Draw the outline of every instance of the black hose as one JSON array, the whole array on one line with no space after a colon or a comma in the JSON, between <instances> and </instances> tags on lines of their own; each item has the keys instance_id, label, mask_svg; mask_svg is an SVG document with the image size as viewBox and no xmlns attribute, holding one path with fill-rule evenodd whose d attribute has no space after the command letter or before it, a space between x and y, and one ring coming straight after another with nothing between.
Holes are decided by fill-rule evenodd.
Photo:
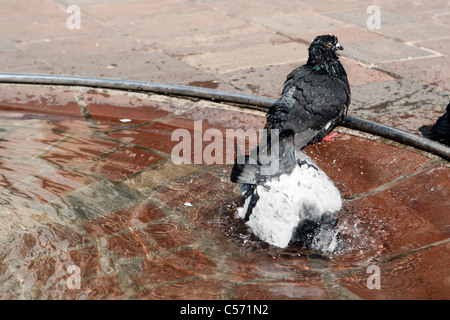
<instances>
[{"instance_id":1,"label":"black hose","mask_svg":"<svg viewBox=\"0 0 450 320\"><path fill-rule=\"evenodd\" d=\"M366 120L361 119L347 115L344 120L344 126L380 136L407 145L409 145L428 152L433 153L449 161L450 161L450 148L442 144L427 138L419 136L397 129L392 128L381 124Z\"/></svg>"},{"instance_id":2,"label":"black hose","mask_svg":"<svg viewBox=\"0 0 450 320\"><path fill-rule=\"evenodd\" d=\"M105 79L86 77L51 75L9 74L0 74L0 82L5 83L52 85L83 86L149 92L170 95L183 96L199 98L215 101L234 103L253 108L266 110L278 100L268 98L197 87L156 83L148 82L127 80ZM350 116L345 116L343 126L366 132L399 142L437 155L449 161L450 161L450 148L435 141L370 121L357 118Z\"/></svg>"},{"instance_id":3,"label":"black hose","mask_svg":"<svg viewBox=\"0 0 450 320\"><path fill-rule=\"evenodd\" d=\"M8 74L0 74L0 82L26 84L36 84L78 86L96 87L103 88L151 92L156 93L201 98L216 101L232 102L240 104L266 107L270 107L276 100L242 94L189 86L166 84L128 80L104 79L98 78L71 76L49 75Z\"/></svg>"}]
</instances>

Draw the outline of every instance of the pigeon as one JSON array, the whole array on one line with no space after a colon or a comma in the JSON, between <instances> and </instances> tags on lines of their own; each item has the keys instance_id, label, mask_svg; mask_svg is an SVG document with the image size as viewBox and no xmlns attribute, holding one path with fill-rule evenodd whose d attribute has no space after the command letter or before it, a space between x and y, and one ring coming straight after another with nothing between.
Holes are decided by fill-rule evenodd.
<instances>
[{"instance_id":1,"label":"pigeon","mask_svg":"<svg viewBox=\"0 0 450 320\"><path fill-rule=\"evenodd\" d=\"M437 140L439 142L447 145L450 146L450 101L446 108L446 112L440 117L432 127L431 130L433 134L433 139Z\"/></svg>"},{"instance_id":2,"label":"pigeon","mask_svg":"<svg viewBox=\"0 0 450 320\"><path fill-rule=\"evenodd\" d=\"M309 46L309 57L306 64L295 69L288 75L283 87L281 98L271 107L267 114L266 128L270 133L272 129L282 130L286 128L292 129L295 133L296 146L301 149L322 139L338 125L342 122L350 104L351 94L346 72L340 62L336 52L343 49L335 35L322 35L316 37Z\"/></svg>"},{"instance_id":3,"label":"pigeon","mask_svg":"<svg viewBox=\"0 0 450 320\"><path fill-rule=\"evenodd\" d=\"M332 229L338 221L334 217L335 213L341 209L342 203L339 191L327 175L316 165L314 161L303 152L295 147L293 130L284 130L279 135L279 139L269 147L279 149L279 168L273 175L261 175L262 165L248 165L240 176L236 178L238 183L252 181L252 184L246 183L242 184L243 200L243 206L237 209L237 216L243 219L250 231L261 240L277 247L284 248L291 243L298 244L327 253L331 253L336 249L337 235Z\"/></svg>"},{"instance_id":4,"label":"pigeon","mask_svg":"<svg viewBox=\"0 0 450 320\"><path fill-rule=\"evenodd\" d=\"M334 35L323 35L315 38L309 48L309 57L306 64L294 70L288 75L283 87L281 98L271 107L266 116L267 139L265 144L261 143L247 156L241 155L237 147L237 157L231 173L231 181L242 184L243 207L238 209L238 216L243 219L254 234L262 240L276 246L283 248L290 243L317 244L318 234L327 229L320 226L333 226L336 222L333 214L341 209L342 203L339 191L325 173L308 157L301 150L310 144L322 139L337 126L341 123L350 103L350 88L346 73L335 52L343 49ZM332 236L321 246L330 252L336 238Z\"/></svg>"}]
</instances>

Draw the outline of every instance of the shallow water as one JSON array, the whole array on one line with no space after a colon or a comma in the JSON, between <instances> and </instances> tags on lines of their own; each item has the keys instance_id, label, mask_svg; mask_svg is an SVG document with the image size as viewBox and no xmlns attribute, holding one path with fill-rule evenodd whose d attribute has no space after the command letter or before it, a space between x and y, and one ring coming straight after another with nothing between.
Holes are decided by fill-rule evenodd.
<instances>
[{"instance_id":1,"label":"shallow water","mask_svg":"<svg viewBox=\"0 0 450 320\"><path fill-rule=\"evenodd\" d=\"M231 165L174 165L169 155L173 144L169 136L175 128L190 128L199 116L193 112L178 116L169 113L177 107L133 97L132 102L155 107L161 120L146 112L149 121L135 121L128 105L124 113L118 106L114 115L100 115L44 113L3 105L0 110L0 298L5 299L226 299L328 299L445 297L448 271L449 229L448 202L435 199L449 199L449 167L424 156L360 138L340 132L335 141L318 144L306 150L336 184L345 200L343 208L338 214L338 223L333 230L323 230L328 236L336 236L336 250L331 254L320 250L291 245L282 250L256 239L236 215L236 209L242 205L239 187L229 182ZM370 265L381 266L382 288L378 290L367 289L367 270ZM369 194L398 177L403 179L392 187ZM93 102L105 97L112 104L113 95L91 93ZM214 122L221 122L216 109Z\"/></svg>"}]
</instances>

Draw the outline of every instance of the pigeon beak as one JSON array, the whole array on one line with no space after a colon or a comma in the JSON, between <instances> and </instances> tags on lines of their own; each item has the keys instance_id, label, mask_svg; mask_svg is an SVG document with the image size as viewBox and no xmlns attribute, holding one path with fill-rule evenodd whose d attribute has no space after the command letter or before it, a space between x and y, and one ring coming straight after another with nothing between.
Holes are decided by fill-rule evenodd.
<instances>
[{"instance_id":1,"label":"pigeon beak","mask_svg":"<svg viewBox=\"0 0 450 320\"><path fill-rule=\"evenodd\" d=\"M335 47L337 50L343 50L344 49L338 42Z\"/></svg>"}]
</instances>

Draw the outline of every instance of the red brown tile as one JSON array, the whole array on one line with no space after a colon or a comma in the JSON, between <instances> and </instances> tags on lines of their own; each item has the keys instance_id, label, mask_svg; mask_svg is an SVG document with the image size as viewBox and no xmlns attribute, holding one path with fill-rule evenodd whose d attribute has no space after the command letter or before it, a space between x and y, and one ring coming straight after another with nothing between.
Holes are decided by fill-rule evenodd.
<instances>
[{"instance_id":1,"label":"red brown tile","mask_svg":"<svg viewBox=\"0 0 450 320\"><path fill-rule=\"evenodd\" d=\"M51 299L51 294L45 290L45 291L41 289L51 286L55 282L59 281L66 278L65 270L63 266L57 258L48 257L44 257L44 258L33 261L27 265L22 265L19 272L23 277L27 279L34 278L34 283L28 283L32 285L30 291L34 293L34 295L38 294Z\"/></svg>"},{"instance_id":2,"label":"red brown tile","mask_svg":"<svg viewBox=\"0 0 450 320\"><path fill-rule=\"evenodd\" d=\"M147 248L147 244L141 242L133 237L131 233L123 233L108 239L107 249L109 249L121 257L127 257L125 258L139 256L146 254L149 250Z\"/></svg>"},{"instance_id":3,"label":"red brown tile","mask_svg":"<svg viewBox=\"0 0 450 320\"><path fill-rule=\"evenodd\" d=\"M16 160L5 158L0 158L0 188L8 188L21 181L29 177L37 174L43 167L39 165L25 162L20 162Z\"/></svg>"},{"instance_id":4,"label":"red brown tile","mask_svg":"<svg viewBox=\"0 0 450 320\"><path fill-rule=\"evenodd\" d=\"M200 176L186 178L181 181L162 188L153 195L173 208L187 207L194 206L206 199L209 201L213 201L221 198L225 194L229 194L230 185L218 179L209 173L205 173Z\"/></svg>"},{"instance_id":5,"label":"red brown tile","mask_svg":"<svg viewBox=\"0 0 450 320\"><path fill-rule=\"evenodd\" d=\"M51 224L38 225L33 232L23 234L20 238L14 241L11 246L19 255L22 260L30 260L35 258L40 255L50 255L64 251L75 246L89 243L90 240L83 235L78 233L71 228L55 223L49 223Z\"/></svg>"},{"instance_id":6,"label":"red brown tile","mask_svg":"<svg viewBox=\"0 0 450 320\"><path fill-rule=\"evenodd\" d=\"M306 153L314 159L322 170L324 170L342 193L345 198L360 193L368 192L385 184L392 181L397 178L410 173L429 162L429 158L416 153L381 143L345 134L338 134L334 141L327 142L325 141L310 146L305 149Z\"/></svg>"},{"instance_id":7,"label":"red brown tile","mask_svg":"<svg viewBox=\"0 0 450 320\"><path fill-rule=\"evenodd\" d=\"M62 136L67 133L82 134L91 134L93 130L97 130L98 126L88 122L80 117L70 115L46 113L34 110L17 110L13 108L2 106L0 106L0 120L2 124L8 126L17 126L22 128L15 130L19 131L14 138L18 140L22 139L20 133L25 131L29 132L30 138L39 145L38 138L42 136L43 141L49 144L52 143L56 135ZM30 145L31 151L33 146ZM35 129L35 133L31 132Z\"/></svg>"},{"instance_id":8,"label":"red brown tile","mask_svg":"<svg viewBox=\"0 0 450 320\"><path fill-rule=\"evenodd\" d=\"M10 16L4 17L0 22L0 35L5 38L14 40L18 42L41 41L51 42L52 39L56 39L74 36L74 31L76 31L78 36L83 36L94 33L95 34L100 34L105 33L108 29L101 24L95 21L86 15L83 19L83 28L73 30L66 27L65 23L69 15L64 12L64 7L57 6L58 10L57 13L51 13L55 11L54 8L45 14L37 16ZM40 11L43 9L37 9Z\"/></svg>"},{"instance_id":9,"label":"red brown tile","mask_svg":"<svg viewBox=\"0 0 450 320\"><path fill-rule=\"evenodd\" d=\"M131 2L129 1L106 3L100 1L96 2L93 2L84 6L85 10L91 15L97 19L106 23L113 24L116 22L120 22L121 19L125 19L130 20L157 15L179 13L179 12L188 13L203 11L207 9L208 7L201 4L187 2L171 1L160 3L157 5L152 5L144 1Z\"/></svg>"},{"instance_id":10,"label":"red brown tile","mask_svg":"<svg viewBox=\"0 0 450 320\"><path fill-rule=\"evenodd\" d=\"M50 171L46 171L42 174L35 177L35 178L20 186L20 190L23 192L31 195L42 203L46 203L59 198L67 194L77 190L95 181L93 178L72 172L57 170Z\"/></svg>"},{"instance_id":11,"label":"red brown tile","mask_svg":"<svg viewBox=\"0 0 450 320\"><path fill-rule=\"evenodd\" d=\"M374 69L369 68L361 65L350 59L346 58L341 58L341 62L347 73L350 85L354 86L371 83L391 81L395 79L387 73Z\"/></svg>"},{"instance_id":12,"label":"red brown tile","mask_svg":"<svg viewBox=\"0 0 450 320\"><path fill-rule=\"evenodd\" d=\"M27 61L26 57L34 57L34 62L43 60L55 66L60 65L65 61L70 63L69 60L75 60L80 58L84 58L108 55L112 53L120 53L125 54L129 51L145 50L146 48L135 40L131 35L115 31L102 34L88 35L81 37L73 37L54 39L50 41L42 41L20 42L15 45L25 57L18 55L18 59L23 61L19 66L24 66ZM119 47L116 46L119 41L122 45ZM85 5L83 5L83 12L85 12ZM44 58L38 60L36 57Z\"/></svg>"},{"instance_id":13,"label":"red brown tile","mask_svg":"<svg viewBox=\"0 0 450 320\"><path fill-rule=\"evenodd\" d=\"M123 178L131 174L142 170L148 166L158 161L163 159L163 157L153 153L131 147L127 147L113 153L99 160L88 166L87 170L95 174L106 177L106 178L115 180Z\"/></svg>"},{"instance_id":14,"label":"red brown tile","mask_svg":"<svg viewBox=\"0 0 450 320\"><path fill-rule=\"evenodd\" d=\"M413 299L426 300L445 300L450 298L449 289L450 284L448 276L449 253L450 247L448 243L439 245L402 258L389 263L378 265L379 269L379 279L380 289L373 286L374 282L372 278L373 272L360 272L345 276L338 280L340 284L364 299L377 300L389 300L394 299L409 300Z\"/></svg>"},{"instance_id":15,"label":"red brown tile","mask_svg":"<svg viewBox=\"0 0 450 320\"><path fill-rule=\"evenodd\" d=\"M142 268L142 273L135 278L134 283L139 286L158 283L195 276L202 276L214 274L214 268L217 266L201 252L197 249L189 249L185 250L177 251L171 254L147 259L143 261Z\"/></svg>"},{"instance_id":16,"label":"red brown tile","mask_svg":"<svg viewBox=\"0 0 450 320\"><path fill-rule=\"evenodd\" d=\"M42 156L43 159L61 165L65 165L73 167L95 160L101 154L119 145L114 142L98 139L91 136L76 136L78 137L73 137L60 144L46 154Z\"/></svg>"},{"instance_id":17,"label":"red brown tile","mask_svg":"<svg viewBox=\"0 0 450 320\"><path fill-rule=\"evenodd\" d=\"M177 109L177 107L168 103L146 99L142 96L130 96L122 94L106 93L102 93L91 91L85 93L84 98L88 109L94 120L107 124L126 125L147 122L160 118L169 114ZM122 119L128 119L132 121L124 123L119 121Z\"/></svg>"},{"instance_id":18,"label":"red brown tile","mask_svg":"<svg viewBox=\"0 0 450 320\"><path fill-rule=\"evenodd\" d=\"M291 259L287 259L279 258L277 263L274 263L273 257L265 254L255 255L251 257L237 257L226 261L228 268L228 276L231 281L238 282L245 282L260 279L281 279L291 281L303 281L307 279L308 283L320 284L320 277L312 273L308 274L304 272L310 270L307 259L299 257Z\"/></svg>"},{"instance_id":19,"label":"red brown tile","mask_svg":"<svg viewBox=\"0 0 450 320\"><path fill-rule=\"evenodd\" d=\"M14 157L31 158L37 156L47 148L62 138L64 134L56 133L51 131L22 128L18 128L0 142L0 152L3 154ZM25 145L28 146L24 148Z\"/></svg>"},{"instance_id":20,"label":"red brown tile","mask_svg":"<svg viewBox=\"0 0 450 320\"><path fill-rule=\"evenodd\" d=\"M298 61L294 62L291 62L280 64L257 67L246 68L244 69L232 71L221 75L221 78L227 80L235 86L240 88L243 93L277 99L280 97L284 83L288 74L293 70L306 62L307 61Z\"/></svg>"},{"instance_id":21,"label":"red brown tile","mask_svg":"<svg viewBox=\"0 0 450 320\"><path fill-rule=\"evenodd\" d=\"M91 280L87 280L84 284L82 281L81 287L85 291L84 295L80 295L80 292L77 296L78 299L93 300L103 300L108 299L112 300L123 299L127 298L127 296L121 289L119 282L119 278L116 274L111 276L95 278Z\"/></svg>"},{"instance_id":22,"label":"red brown tile","mask_svg":"<svg viewBox=\"0 0 450 320\"><path fill-rule=\"evenodd\" d=\"M226 144L221 133L218 138L212 138L213 142L207 142L203 141L203 134L202 129L198 124L198 129L194 127L192 121L186 119L186 125L178 126L169 125L164 123L157 123L131 130L124 130L112 133L110 136L125 142L129 142L166 153L172 157L172 155L175 162L180 160L185 163L204 164L202 165L215 164L221 164L225 162L224 157L223 148ZM206 146L211 145L209 152L205 151Z\"/></svg>"},{"instance_id":23,"label":"red brown tile","mask_svg":"<svg viewBox=\"0 0 450 320\"><path fill-rule=\"evenodd\" d=\"M263 27L252 24L236 30L231 30L222 34L207 36L196 36L183 38L169 39L164 39L156 41L155 46L172 55L184 55L195 54L207 51L220 51L254 46L264 44L268 46L281 43L289 42L288 38L268 30ZM219 83L215 83L217 87Z\"/></svg>"},{"instance_id":24,"label":"red brown tile","mask_svg":"<svg viewBox=\"0 0 450 320\"><path fill-rule=\"evenodd\" d=\"M42 86L6 85L2 84L1 88L2 94L0 100L0 106L12 108L19 110L28 110L32 112L50 113L54 114L75 116L81 118L80 108L77 103L73 91L66 89L61 90L60 88Z\"/></svg>"},{"instance_id":25,"label":"red brown tile","mask_svg":"<svg viewBox=\"0 0 450 320\"><path fill-rule=\"evenodd\" d=\"M297 299L306 300L318 300L329 299L328 294L325 288L321 286L310 285L309 283L303 282L295 282L278 281L274 282L242 285L234 287L235 293L235 299L242 300L293 300Z\"/></svg>"},{"instance_id":26,"label":"red brown tile","mask_svg":"<svg viewBox=\"0 0 450 320\"><path fill-rule=\"evenodd\" d=\"M132 143L149 148L155 149L166 153L170 154L173 148L178 142L171 141L172 132L179 128L166 125L160 123L156 123L151 125L125 130L118 131L110 134L111 137L125 142Z\"/></svg>"},{"instance_id":27,"label":"red brown tile","mask_svg":"<svg viewBox=\"0 0 450 320\"><path fill-rule=\"evenodd\" d=\"M109 215L98 218L84 225L84 227L93 237L98 238L103 236L107 236L120 231L138 226L161 218L165 216L162 210L154 205L144 203L139 205L128 208Z\"/></svg>"},{"instance_id":28,"label":"red brown tile","mask_svg":"<svg viewBox=\"0 0 450 320\"><path fill-rule=\"evenodd\" d=\"M84 175L84 174L73 171L54 169L56 170L52 173L57 175L63 177L61 178L75 184L88 185L93 182L97 180L89 176Z\"/></svg>"},{"instance_id":29,"label":"red brown tile","mask_svg":"<svg viewBox=\"0 0 450 320\"><path fill-rule=\"evenodd\" d=\"M107 248L115 252L120 257L133 257L140 256L181 246L193 243L194 239L191 233L184 229L180 225L173 223L164 223L160 224L154 224L125 233L119 234L107 239L108 241Z\"/></svg>"},{"instance_id":30,"label":"red brown tile","mask_svg":"<svg viewBox=\"0 0 450 320\"><path fill-rule=\"evenodd\" d=\"M109 259L102 256L102 254L96 246L88 247L78 250L72 250L68 252L68 254L70 261L70 263L80 268L80 275L85 278L90 277L96 274L107 271L108 270L103 270L101 263L101 259Z\"/></svg>"},{"instance_id":31,"label":"red brown tile","mask_svg":"<svg viewBox=\"0 0 450 320\"><path fill-rule=\"evenodd\" d=\"M371 231L365 236L372 250L376 248L384 254L397 254L422 247L431 243L448 239L448 226L450 226L450 217L448 216L450 188L450 171L448 167L438 165L433 168L404 181L383 192L367 197L349 205L353 214L349 215L342 213L340 217L341 223L346 220L349 225L358 222L361 229Z\"/></svg>"},{"instance_id":32,"label":"red brown tile","mask_svg":"<svg viewBox=\"0 0 450 320\"><path fill-rule=\"evenodd\" d=\"M446 229L450 224L450 218L447 211L450 207L450 167L443 165L436 165L430 169L407 180L389 189L389 197L398 200L398 207L405 207L414 212L420 217L428 221L440 232L442 236L447 236Z\"/></svg>"},{"instance_id":33,"label":"red brown tile","mask_svg":"<svg viewBox=\"0 0 450 320\"><path fill-rule=\"evenodd\" d=\"M138 299L163 300L215 300L222 299L222 281L216 280L209 280L197 279L195 280L187 281L170 284L162 284L152 289L142 289L139 293L134 296Z\"/></svg>"}]
</instances>

